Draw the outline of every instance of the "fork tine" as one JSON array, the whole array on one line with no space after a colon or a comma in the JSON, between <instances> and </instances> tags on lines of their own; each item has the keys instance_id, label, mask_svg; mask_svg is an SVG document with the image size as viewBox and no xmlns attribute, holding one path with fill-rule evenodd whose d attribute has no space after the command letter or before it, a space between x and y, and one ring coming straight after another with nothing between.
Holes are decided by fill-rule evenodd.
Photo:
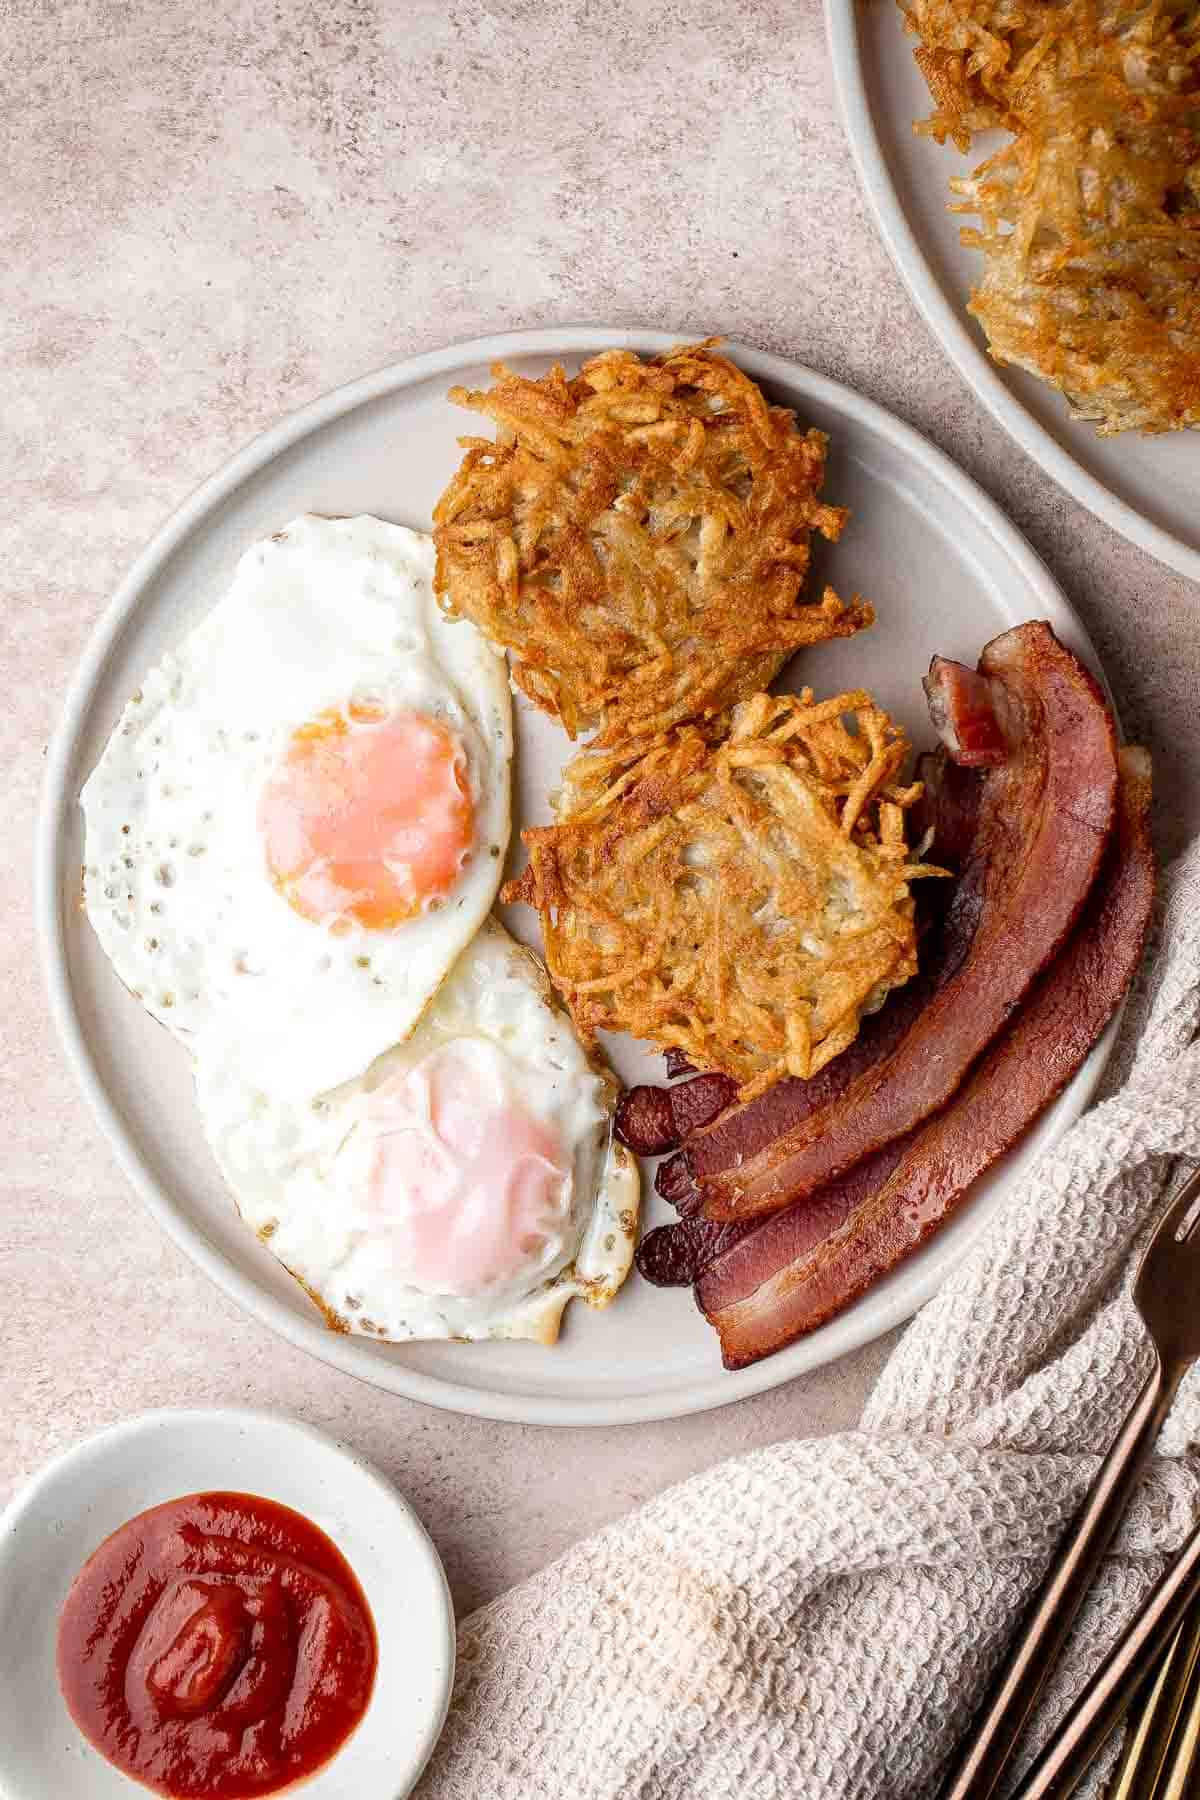
<instances>
[{"instance_id":1,"label":"fork tine","mask_svg":"<svg viewBox=\"0 0 1200 1800\"><path fill-rule=\"evenodd\" d=\"M1200 1196L1200 1167L1196 1167L1185 1182L1161 1220L1144 1254L1142 1268L1164 1239L1176 1240L1180 1227ZM1188 1242L1195 1235L1200 1219L1200 1213L1181 1242Z\"/></svg>"}]
</instances>

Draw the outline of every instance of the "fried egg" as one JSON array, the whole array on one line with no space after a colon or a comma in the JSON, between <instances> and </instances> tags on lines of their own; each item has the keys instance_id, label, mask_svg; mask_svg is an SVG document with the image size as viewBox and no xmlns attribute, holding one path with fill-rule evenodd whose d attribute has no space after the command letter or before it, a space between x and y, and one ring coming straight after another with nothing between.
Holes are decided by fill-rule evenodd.
<instances>
[{"instance_id":1,"label":"fried egg","mask_svg":"<svg viewBox=\"0 0 1200 1800\"><path fill-rule=\"evenodd\" d=\"M84 903L93 928L122 981L203 1063L230 1064L281 1100L308 1100L361 1075L383 1051L407 1038L453 963L486 918L498 886L510 829L511 706L504 662L471 624L446 621L432 596L433 552L429 537L377 519L302 517L244 553L227 594L183 641L154 667L131 699L81 796L85 825Z\"/></svg>"},{"instance_id":2,"label":"fried egg","mask_svg":"<svg viewBox=\"0 0 1200 1800\"><path fill-rule=\"evenodd\" d=\"M609 1304L629 1270L636 1236L639 1181L636 1162L611 1136L616 1080L584 1052L537 959L490 919L454 967L411 1038L376 1059L364 1076L304 1103L246 1083L235 1066L204 1060L196 1067L197 1099L206 1135L243 1218L316 1302L333 1328L385 1340L526 1338L554 1342L565 1305L576 1294L595 1307Z\"/></svg>"}]
</instances>

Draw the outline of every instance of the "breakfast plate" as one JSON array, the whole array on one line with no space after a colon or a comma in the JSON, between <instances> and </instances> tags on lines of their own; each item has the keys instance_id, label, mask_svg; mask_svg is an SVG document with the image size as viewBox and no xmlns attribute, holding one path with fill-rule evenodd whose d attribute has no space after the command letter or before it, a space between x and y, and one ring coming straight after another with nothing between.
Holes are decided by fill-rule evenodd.
<instances>
[{"instance_id":1,"label":"breakfast plate","mask_svg":"<svg viewBox=\"0 0 1200 1800\"><path fill-rule=\"evenodd\" d=\"M373 1621L377 1659L373 1689L358 1724L340 1748L303 1786L311 1800L402 1800L416 1782L440 1734L448 1706L455 1661L454 1618L449 1588L436 1550L416 1515L390 1483L348 1447L323 1432L276 1414L235 1409L163 1409L124 1420L66 1451L37 1475L0 1517L0 1790L8 1800L119 1800L136 1786L85 1739L72 1720L55 1674L60 1611L79 1570L103 1541L149 1509L186 1496L220 1493L286 1507L333 1540L363 1592Z\"/></svg>"},{"instance_id":2,"label":"breakfast plate","mask_svg":"<svg viewBox=\"0 0 1200 1800\"><path fill-rule=\"evenodd\" d=\"M1122 535L1180 573L1200 581L1200 433L1184 431L1146 437L1132 432L1101 438L1088 423L1070 418L1063 396L1023 370L991 361L982 331L964 308L982 269L982 257L959 244L960 217L947 210L949 178L970 172L1005 139L998 133L981 135L965 155L912 132L913 121L929 115L931 101L895 0L871 4L825 0L828 37L841 108L858 173L885 244L923 317L963 378L1012 437L1058 485Z\"/></svg>"},{"instance_id":3,"label":"breakfast plate","mask_svg":"<svg viewBox=\"0 0 1200 1800\"><path fill-rule=\"evenodd\" d=\"M1066 1090L939 1235L834 1322L773 1357L734 1374L721 1370L717 1342L685 1291L659 1290L632 1276L606 1312L573 1309L557 1348L519 1342L386 1344L327 1330L303 1293L240 1220L209 1152L193 1104L188 1058L120 984L78 905L82 846L78 795L124 704L149 666L219 597L242 550L302 512L333 516L367 513L421 530L456 463L465 417L445 400L452 383L480 386L496 358L529 375L613 346L655 353L675 341L663 332L574 327L512 334L443 349L392 366L320 399L243 450L173 517L138 561L94 633L51 748L38 838L38 920L54 1015L76 1072L125 1172L160 1222L208 1275L263 1323L327 1362L398 1394L481 1416L567 1426L673 1418L760 1392L860 1346L909 1316L935 1289L1034 1159L1078 1115L1093 1091L1112 1039L1110 1029ZM815 580L873 600L879 620L869 633L809 650L793 674L822 693L867 686L921 746L931 738L919 680L935 651L972 662L985 641L1028 618L1042 618L1095 668L1095 651L1043 565L985 495L918 435L869 401L782 358L734 345L729 352L768 392L832 438L826 497L853 513L841 542L816 552ZM567 745L558 726L517 700L514 812L517 826L544 822ZM605 1044L617 1072L627 1083L660 1079L661 1059L625 1038ZM521 906L501 913L514 935L536 945L536 918ZM670 1215L650 1192L643 1216L650 1225ZM516 840L509 867L521 866Z\"/></svg>"}]
</instances>

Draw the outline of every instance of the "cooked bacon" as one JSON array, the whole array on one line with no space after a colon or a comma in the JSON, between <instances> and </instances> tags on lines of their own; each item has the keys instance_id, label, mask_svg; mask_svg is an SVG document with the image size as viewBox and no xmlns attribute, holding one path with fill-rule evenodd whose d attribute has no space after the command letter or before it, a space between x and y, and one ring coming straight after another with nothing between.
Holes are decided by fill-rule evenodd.
<instances>
[{"instance_id":1,"label":"cooked bacon","mask_svg":"<svg viewBox=\"0 0 1200 1800\"><path fill-rule=\"evenodd\" d=\"M1093 884L1111 828L1117 791L1113 718L1094 679L1043 622L1030 622L990 642L980 659L1009 751L1009 762L983 773L973 853L951 903L962 915L959 935L973 923L969 949L932 995L918 988L919 1010L884 1058L874 1055L866 1027L843 1057L855 1057L854 1077L816 1107L806 1106L784 1082L692 1137L685 1150L708 1217L729 1221L770 1213L818 1189L943 1107L1066 939ZM896 1015L885 1007L875 1029L888 1035Z\"/></svg>"},{"instance_id":2,"label":"cooked bacon","mask_svg":"<svg viewBox=\"0 0 1200 1800\"><path fill-rule=\"evenodd\" d=\"M720 1223L693 1212L649 1232L639 1245L635 1260L642 1276L658 1286L697 1285L697 1299L704 1311L700 1285L708 1269L719 1266L722 1280L738 1288L743 1278L737 1247L744 1243L751 1277L762 1261L758 1240L775 1228L770 1244L771 1257L797 1261L830 1236L891 1172L909 1140L898 1140L865 1160L840 1181L765 1221Z\"/></svg>"},{"instance_id":3,"label":"cooked bacon","mask_svg":"<svg viewBox=\"0 0 1200 1800\"><path fill-rule=\"evenodd\" d=\"M936 655L923 682L932 723L954 761L964 767L1000 766L1007 760L1008 751L1003 732L996 715L990 684L986 676L962 664Z\"/></svg>"},{"instance_id":4,"label":"cooked bacon","mask_svg":"<svg viewBox=\"0 0 1200 1800\"><path fill-rule=\"evenodd\" d=\"M685 1157L680 1151L660 1162L654 1181L655 1191L682 1214L698 1210L700 1203L699 1191L695 1188Z\"/></svg>"},{"instance_id":5,"label":"cooked bacon","mask_svg":"<svg viewBox=\"0 0 1200 1800\"><path fill-rule=\"evenodd\" d=\"M731 1104L737 1095L738 1083L730 1077L719 1073L700 1074L669 1090L677 1143L684 1141L691 1133L708 1125Z\"/></svg>"},{"instance_id":6,"label":"cooked bacon","mask_svg":"<svg viewBox=\"0 0 1200 1800\"><path fill-rule=\"evenodd\" d=\"M614 1116L614 1132L618 1140L637 1155L649 1157L677 1149L680 1139L675 1123L670 1093L667 1089L643 1084L626 1089L618 1102Z\"/></svg>"},{"instance_id":7,"label":"cooked bacon","mask_svg":"<svg viewBox=\"0 0 1200 1800\"><path fill-rule=\"evenodd\" d=\"M674 1151L688 1134L710 1123L736 1098L738 1083L730 1077L712 1072L698 1075L672 1089L649 1085L637 1085L626 1090L617 1105L614 1122L615 1133L621 1143L638 1155L648 1157Z\"/></svg>"},{"instance_id":8,"label":"cooked bacon","mask_svg":"<svg viewBox=\"0 0 1200 1800\"><path fill-rule=\"evenodd\" d=\"M948 1107L902 1142L893 1144L818 1195L766 1220L708 1266L697 1284L697 1301L719 1334L725 1366L736 1369L771 1353L827 1322L911 1253L947 1220L977 1178L1013 1144L1077 1072L1125 993L1140 958L1153 903L1154 864L1149 835L1150 763L1144 750L1122 750L1118 831L1079 928L1012 1023ZM835 1220L829 1234L815 1237L822 1219Z\"/></svg>"},{"instance_id":9,"label":"cooked bacon","mask_svg":"<svg viewBox=\"0 0 1200 1800\"><path fill-rule=\"evenodd\" d=\"M696 1281L703 1268L746 1235L760 1228L752 1224L722 1224L696 1217L687 1217L653 1229L641 1240L636 1253L636 1265L643 1278L658 1286L690 1286Z\"/></svg>"},{"instance_id":10,"label":"cooked bacon","mask_svg":"<svg viewBox=\"0 0 1200 1800\"><path fill-rule=\"evenodd\" d=\"M943 746L935 751L924 752L918 757L915 774L924 791L909 814L912 841L919 846L927 833L931 835L930 855L938 863L962 872L970 860L975 838L984 783L981 771L963 768L951 761ZM919 898L940 892L942 884L926 883L919 893Z\"/></svg>"}]
</instances>

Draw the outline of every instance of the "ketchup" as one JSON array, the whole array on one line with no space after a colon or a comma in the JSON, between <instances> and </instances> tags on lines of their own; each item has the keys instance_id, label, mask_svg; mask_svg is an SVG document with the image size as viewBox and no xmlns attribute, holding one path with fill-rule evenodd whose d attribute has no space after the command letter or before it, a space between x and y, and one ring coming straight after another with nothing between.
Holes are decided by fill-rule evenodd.
<instances>
[{"instance_id":1,"label":"ketchup","mask_svg":"<svg viewBox=\"0 0 1200 1800\"><path fill-rule=\"evenodd\" d=\"M271 1793L314 1772L338 1750L366 1710L376 1668L376 1636L367 1603L351 1568L329 1537L299 1513L263 1498L237 1493L214 1492L186 1496L139 1514L105 1540L76 1575L60 1616L57 1655L59 1681L71 1715L84 1735L118 1769L164 1795L202 1800L240 1800Z\"/></svg>"}]
</instances>

